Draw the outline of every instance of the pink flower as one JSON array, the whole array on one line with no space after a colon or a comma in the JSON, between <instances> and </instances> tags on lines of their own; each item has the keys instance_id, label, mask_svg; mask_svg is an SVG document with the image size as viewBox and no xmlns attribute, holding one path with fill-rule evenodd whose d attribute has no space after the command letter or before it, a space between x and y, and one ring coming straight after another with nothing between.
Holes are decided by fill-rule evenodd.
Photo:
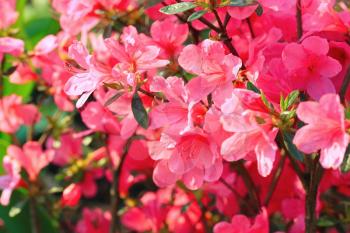
<instances>
[{"instance_id":1,"label":"pink flower","mask_svg":"<svg viewBox=\"0 0 350 233\"><path fill-rule=\"evenodd\" d=\"M96 208L97 209L92 209L84 208L82 212L83 212L82 217L77 224L75 230L76 233L108 233L109 231L110 224L111 220L111 216L109 212L103 212L103 210Z\"/></svg>"},{"instance_id":2,"label":"pink flower","mask_svg":"<svg viewBox=\"0 0 350 233\"><path fill-rule=\"evenodd\" d=\"M41 146L38 142L30 141L25 143L22 149L14 145L10 145L7 150L7 154L16 160L26 171L31 181L35 181L37 178L41 170L49 164L52 160L54 155L53 151L49 150L44 152L41 147Z\"/></svg>"},{"instance_id":3,"label":"pink flower","mask_svg":"<svg viewBox=\"0 0 350 233\"><path fill-rule=\"evenodd\" d=\"M13 24L17 20L18 14L16 11L16 0L6 0L4 1L0 1L0 12L2 12L0 15L0 29L4 29L8 27Z\"/></svg>"},{"instance_id":4,"label":"pink flower","mask_svg":"<svg viewBox=\"0 0 350 233\"><path fill-rule=\"evenodd\" d=\"M223 113L221 120L224 130L235 133L222 143L221 153L226 161L236 161L243 159L254 160L251 153L255 154L258 165L259 174L264 177L270 174L275 158L276 152L278 148L274 140L277 134L278 130L273 127L269 114L266 112L264 104L262 103L260 95L257 94L251 91L243 90L237 90L233 93L231 98L226 100L225 104L223 104L221 108Z\"/></svg>"},{"instance_id":5,"label":"pink flower","mask_svg":"<svg viewBox=\"0 0 350 233\"><path fill-rule=\"evenodd\" d=\"M8 205L10 200L11 195L14 189L15 189L21 178L20 175L20 166L17 161L9 156L5 156L3 159L3 166L7 174L2 176L0 176L0 188L2 192L0 199L0 204L3 205Z\"/></svg>"},{"instance_id":6,"label":"pink flower","mask_svg":"<svg viewBox=\"0 0 350 233\"><path fill-rule=\"evenodd\" d=\"M52 149L55 153L54 158L52 162L55 164L62 166L65 165L75 159L77 159L81 157L82 153L82 138L78 137L74 137L76 136L72 132L68 132L61 135L60 136L59 140L55 140L51 137L48 139L46 144L48 148Z\"/></svg>"},{"instance_id":7,"label":"pink flower","mask_svg":"<svg viewBox=\"0 0 350 233\"><path fill-rule=\"evenodd\" d=\"M178 62L187 72L198 75L201 80L201 85L206 87L208 94L214 91L213 96L214 102L219 106L221 105L229 93L228 89L232 88L232 81L236 79L238 72L242 65L241 59L230 54L226 55L224 46L221 42L205 39L199 46L191 44L185 47L182 51L179 57Z\"/></svg>"},{"instance_id":8,"label":"pink flower","mask_svg":"<svg viewBox=\"0 0 350 233\"><path fill-rule=\"evenodd\" d=\"M204 181L211 182L218 180L221 175L223 167L222 162L217 150L215 143L210 140L207 134L198 129L187 132L180 136L173 137L163 134L159 142L150 142L149 145L150 154L153 159L159 161L156 166L153 173L153 180L157 185L162 187L174 184L177 180L181 179L188 188L193 190L201 187Z\"/></svg>"},{"instance_id":9,"label":"pink flower","mask_svg":"<svg viewBox=\"0 0 350 233\"><path fill-rule=\"evenodd\" d=\"M320 162L323 167L336 169L340 166L343 160L345 152L349 142L349 136L346 132L345 123L344 108L340 102L339 96L335 94L326 94L320 98L319 102L315 102L309 101L300 103L297 109L297 114L298 118L307 124L298 130L293 141L297 148L305 153L312 153L321 150Z\"/></svg>"},{"instance_id":10,"label":"pink flower","mask_svg":"<svg viewBox=\"0 0 350 233\"><path fill-rule=\"evenodd\" d=\"M157 46L151 44L151 39L142 34L138 34L136 28L132 26L124 27L123 33L120 37L122 44L114 39L110 38L105 40L106 46L111 52L112 56L118 60L118 63L114 66L113 71L114 77L126 84L133 86L136 84L136 76L145 72L151 70L166 66L170 61L158 58L161 52L161 48Z\"/></svg>"},{"instance_id":11,"label":"pink flower","mask_svg":"<svg viewBox=\"0 0 350 233\"><path fill-rule=\"evenodd\" d=\"M187 24L180 24L175 21L178 20L174 17L169 17L162 21L156 21L152 24L151 31L151 36L158 46L162 48L165 57L171 57L179 54L182 48L182 44L186 41L189 32Z\"/></svg>"},{"instance_id":12,"label":"pink flower","mask_svg":"<svg viewBox=\"0 0 350 233\"><path fill-rule=\"evenodd\" d=\"M95 101L93 102L89 102L82 111L81 114L82 119L85 124L92 130L98 132L96 131L105 132L111 134L119 134L120 130L120 125L116 117L107 109L102 106L99 102Z\"/></svg>"},{"instance_id":13,"label":"pink flower","mask_svg":"<svg viewBox=\"0 0 350 233\"><path fill-rule=\"evenodd\" d=\"M282 54L283 62L287 69L295 75L294 81L302 85L302 89L307 91L311 97L317 100L324 94L329 93L335 93L335 88L330 78L335 77L342 69L340 63L336 60L327 55L329 50L329 45L326 39L315 36L311 36L303 40L302 44L291 43L286 46Z\"/></svg>"},{"instance_id":14,"label":"pink flower","mask_svg":"<svg viewBox=\"0 0 350 233\"><path fill-rule=\"evenodd\" d=\"M76 42L70 46L68 55L74 60L77 64L72 65L73 70L77 73L71 77L65 85L64 90L66 94L76 96L80 96L79 100L77 101L76 106L78 108L82 107L90 95L96 90L107 74L102 73L92 55L89 55L88 51L84 45L80 42Z\"/></svg>"},{"instance_id":15,"label":"pink flower","mask_svg":"<svg viewBox=\"0 0 350 233\"><path fill-rule=\"evenodd\" d=\"M170 194L169 196L171 190L160 190L156 193L148 192L143 195L141 199L142 206L138 207L134 207L127 210L125 214L123 215L122 220L122 224L133 230L140 232L151 231L155 233L159 232L164 224L169 207L168 205Z\"/></svg>"},{"instance_id":16,"label":"pink flower","mask_svg":"<svg viewBox=\"0 0 350 233\"><path fill-rule=\"evenodd\" d=\"M22 54L24 51L24 43L22 40L14 38L8 37L3 37L1 38L0 39L0 60L1 62L4 55L5 54L10 54L14 56L18 56ZM1 6L1 2L0 4Z\"/></svg>"},{"instance_id":17,"label":"pink flower","mask_svg":"<svg viewBox=\"0 0 350 233\"><path fill-rule=\"evenodd\" d=\"M65 188L62 194L61 203L61 204L64 208L65 206L72 207L76 206L79 202L82 194L82 189L80 185L75 183L73 183L71 184Z\"/></svg>"},{"instance_id":18,"label":"pink flower","mask_svg":"<svg viewBox=\"0 0 350 233\"><path fill-rule=\"evenodd\" d=\"M21 104L22 100L21 97L13 94L13 95L3 97L0 101L0 130L7 133L13 133L17 131L21 125L25 124L26 125L31 125L38 121L40 117L40 114L35 106L31 104Z\"/></svg>"},{"instance_id":19,"label":"pink flower","mask_svg":"<svg viewBox=\"0 0 350 233\"><path fill-rule=\"evenodd\" d=\"M231 223L225 222L221 222L215 225L214 228L214 233L268 233L269 231L269 227L268 216L267 212L265 208L263 208L261 213L255 217L254 223L252 224L249 218L244 215L236 215L232 217Z\"/></svg>"}]
</instances>

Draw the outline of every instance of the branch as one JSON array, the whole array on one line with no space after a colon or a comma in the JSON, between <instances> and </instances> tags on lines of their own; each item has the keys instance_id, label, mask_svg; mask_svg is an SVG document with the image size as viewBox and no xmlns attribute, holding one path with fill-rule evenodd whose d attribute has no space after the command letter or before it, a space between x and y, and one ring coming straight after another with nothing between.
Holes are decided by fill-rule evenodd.
<instances>
[{"instance_id":1,"label":"branch","mask_svg":"<svg viewBox=\"0 0 350 233\"><path fill-rule=\"evenodd\" d=\"M286 155L282 155L282 158L280 159L278 167L275 173L272 181L267 194L262 205L267 207L272 197L278 183L283 170L286 158Z\"/></svg>"},{"instance_id":2,"label":"branch","mask_svg":"<svg viewBox=\"0 0 350 233\"><path fill-rule=\"evenodd\" d=\"M348 87L350 83L350 65L347 71L346 76L345 76L341 86L340 92L339 95L340 93L340 98L343 104L344 102L345 104L345 98Z\"/></svg>"},{"instance_id":3,"label":"branch","mask_svg":"<svg viewBox=\"0 0 350 233\"><path fill-rule=\"evenodd\" d=\"M242 177L243 181L244 182L248 192L248 194L253 201L254 201L256 212L259 212L261 207L259 196L257 189L249 173L243 163L244 162L242 160L234 162L234 167L240 176Z\"/></svg>"},{"instance_id":4,"label":"branch","mask_svg":"<svg viewBox=\"0 0 350 233\"><path fill-rule=\"evenodd\" d=\"M112 185L110 190L110 194L111 202L110 201L111 209L111 214L112 216L110 228L110 233L116 233L116 231L121 232L121 226L120 219L118 215L119 206L121 199L119 193L120 195L119 188L119 179L121 175L122 168L125 161L129 146L132 140L131 136L127 141L124 147L124 150L121 156L120 162L117 168L112 167L113 176ZM106 144L107 149L107 153L110 154L108 148Z\"/></svg>"},{"instance_id":5,"label":"branch","mask_svg":"<svg viewBox=\"0 0 350 233\"><path fill-rule=\"evenodd\" d=\"M318 187L323 174L323 169L320 165L319 161L319 157L317 154L317 157L311 162L310 166L309 183L308 188L306 191L305 212L305 232L308 233L315 233L316 231L316 225L317 221L316 210L317 197Z\"/></svg>"},{"instance_id":6,"label":"branch","mask_svg":"<svg viewBox=\"0 0 350 233\"><path fill-rule=\"evenodd\" d=\"M302 11L301 0L297 0L297 4L296 7L297 11L296 11L297 27L297 34L299 40L302 37L303 33L302 16Z\"/></svg>"}]
</instances>

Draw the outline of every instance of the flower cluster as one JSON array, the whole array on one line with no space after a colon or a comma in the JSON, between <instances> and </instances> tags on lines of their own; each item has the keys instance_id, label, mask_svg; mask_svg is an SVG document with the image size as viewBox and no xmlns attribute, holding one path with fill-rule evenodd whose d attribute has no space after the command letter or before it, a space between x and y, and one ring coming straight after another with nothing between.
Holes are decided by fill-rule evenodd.
<instances>
[{"instance_id":1,"label":"flower cluster","mask_svg":"<svg viewBox=\"0 0 350 233\"><path fill-rule=\"evenodd\" d=\"M254 233L283 232L350 232L350 211L346 203L350 194L350 160L348 147L350 140L350 12L347 1L317 0L199 0L189 1L159 0L56 0L50 1L55 18L59 17L58 30L32 42L17 30L22 19L21 4L13 0L0 1L0 155L3 161L3 174L0 178L1 205L8 206L9 217L0 217L6 230L13 232L11 221L17 221L27 215L32 233L47 232L103 233L130 232L175 232Z\"/></svg>"}]
</instances>

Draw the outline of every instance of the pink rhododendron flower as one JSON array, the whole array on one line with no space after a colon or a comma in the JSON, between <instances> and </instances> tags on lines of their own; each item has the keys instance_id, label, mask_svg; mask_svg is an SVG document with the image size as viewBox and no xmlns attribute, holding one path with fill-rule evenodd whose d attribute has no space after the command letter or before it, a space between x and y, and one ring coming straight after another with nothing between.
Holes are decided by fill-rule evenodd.
<instances>
[{"instance_id":1,"label":"pink rhododendron flower","mask_svg":"<svg viewBox=\"0 0 350 233\"><path fill-rule=\"evenodd\" d=\"M185 47L179 57L179 64L188 72L199 76L201 80L201 85L207 88L208 94L216 89L217 91L213 93L213 99L216 104L221 105L225 99L229 97L229 90L232 86L231 82L236 79L238 72L242 65L241 59L231 54L226 54L223 44L219 41L205 40L198 46L192 44Z\"/></svg>"},{"instance_id":2,"label":"pink rhododendron flower","mask_svg":"<svg viewBox=\"0 0 350 233\"><path fill-rule=\"evenodd\" d=\"M0 16L0 29L4 29L8 27L13 24L17 20L18 14L16 11L16 0L6 0L0 2L0 12L2 12L2 14Z\"/></svg>"},{"instance_id":3,"label":"pink rhododendron flower","mask_svg":"<svg viewBox=\"0 0 350 233\"><path fill-rule=\"evenodd\" d=\"M104 212L100 209L96 208L97 209L92 209L84 208L83 211L82 219L79 220L75 229L76 233L108 233L109 231L111 216L109 212Z\"/></svg>"},{"instance_id":4,"label":"pink rhododendron flower","mask_svg":"<svg viewBox=\"0 0 350 233\"><path fill-rule=\"evenodd\" d=\"M123 33L120 38L122 43L120 43L114 39L110 38L105 41L107 47L111 52L112 56L116 58L118 62L113 69L113 75L118 81L122 81L124 84L133 86L136 85L136 77L146 71L166 66L170 61L158 58L160 56L161 50L159 47L151 44L150 38L149 38L142 34L138 34L136 28L132 26L128 27L124 28Z\"/></svg>"},{"instance_id":5,"label":"pink rhododendron flower","mask_svg":"<svg viewBox=\"0 0 350 233\"><path fill-rule=\"evenodd\" d=\"M21 97L13 94L13 95L3 97L0 101L0 130L9 133L13 133L17 131L21 125L26 125L30 126L39 120L40 114L35 106L31 104L21 104L22 100Z\"/></svg>"},{"instance_id":6,"label":"pink rhododendron flower","mask_svg":"<svg viewBox=\"0 0 350 233\"><path fill-rule=\"evenodd\" d=\"M24 43L22 40L14 38L8 37L0 37L0 61L2 61L4 54L10 54L14 56L18 56L22 54L24 51Z\"/></svg>"},{"instance_id":7,"label":"pink rhododendron flower","mask_svg":"<svg viewBox=\"0 0 350 233\"><path fill-rule=\"evenodd\" d=\"M53 138L49 138L46 143L47 147L55 151L54 157L52 163L62 166L72 161L72 160L80 158L82 154L82 138L78 137L77 137L72 133L74 132L69 132L62 134L59 139L60 140L54 140Z\"/></svg>"},{"instance_id":8,"label":"pink rhododendron flower","mask_svg":"<svg viewBox=\"0 0 350 233\"><path fill-rule=\"evenodd\" d=\"M182 44L186 41L189 32L187 24L180 24L175 21L178 20L174 17L169 17L162 21L157 21L153 23L150 31L152 38L158 46L162 48L165 57L171 57L179 54L182 48Z\"/></svg>"},{"instance_id":9,"label":"pink rhododendron flower","mask_svg":"<svg viewBox=\"0 0 350 233\"><path fill-rule=\"evenodd\" d=\"M213 181L218 180L222 172L222 162L217 150L215 143L211 142L207 134L198 130L186 133L178 137L173 137L163 134L159 142L151 142L149 145L151 158L159 161L154 169L153 178L156 184L162 187L173 184L180 178L189 189L197 189L201 187L204 181L212 182Z\"/></svg>"},{"instance_id":10,"label":"pink rhododendron flower","mask_svg":"<svg viewBox=\"0 0 350 233\"><path fill-rule=\"evenodd\" d=\"M89 55L88 51L84 45L80 42L76 42L69 47L69 56L74 59L77 64L72 67L76 74L69 79L65 85L64 90L68 95L79 96L80 97L76 104L77 108L81 108L88 98L98 87L103 80L108 74L101 73L101 69L99 69L97 63L92 55Z\"/></svg>"},{"instance_id":11,"label":"pink rhododendron flower","mask_svg":"<svg viewBox=\"0 0 350 233\"><path fill-rule=\"evenodd\" d=\"M341 66L338 61L328 56L329 46L327 40L316 36L311 36L303 40L302 44L293 43L287 44L282 54L283 62L287 69L295 75L294 81L298 83L302 89L306 90L311 97L317 100L324 94L329 93L335 93L335 89L333 84L330 79L338 74L341 70Z\"/></svg>"},{"instance_id":12,"label":"pink rhododendron flower","mask_svg":"<svg viewBox=\"0 0 350 233\"><path fill-rule=\"evenodd\" d=\"M235 133L222 143L221 152L225 160L232 161L237 161L241 159L255 160L252 156L252 152L255 154L258 165L258 170L261 176L265 176L269 175L272 169L277 149L277 146L274 140L278 131L277 129L273 127L270 116L266 112L264 104L263 104L259 95L253 92L244 90L238 91L233 93L231 98L226 100L226 102L221 107L223 114L221 120L224 130Z\"/></svg>"},{"instance_id":13,"label":"pink rhododendron flower","mask_svg":"<svg viewBox=\"0 0 350 233\"><path fill-rule=\"evenodd\" d=\"M263 208L261 213L257 216L256 216L253 225L250 220L250 219L243 215L236 215L232 217L231 223L225 222L221 222L215 225L214 228L214 233L268 233L269 231L268 215L266 210L267 209Z\"/></svg>"},{"instance_id":14,"label":"pink rhododendron flower","mask_svg":"<svg viewBox=\"0 0 350 233\"><path fill-rule=\"evenodd\" d=\"M297 109L298 118L307 124L298 130L293 141L297 148L305 153L312 153L321 150L320 162L324 168L331 168L335 169L339 167L343 160L344 155L349 142L349 136L346 132L345 124L344 107L341 105L339 97L335 94L327 94L320 98L319 102L315 102L309 101L300 103Z\"/></svg>"},{"instance_id":15,"label":"pink rhododendron flower","mask_svg":"<svg viewBox=\"0 0 350 233\"><path fill-rule=\"evenodd\" d=\"M49 164L52 160L54 155L53 151L49 150L47 151L43 151L41 145L37 142L29 141L24 144L23 149L19 148L19 147L14 145L10 145L7 150L7 154L16 160L20 165L20 166L24 168L29 176L29 178L32 182L36 180L41 170Z\"/></svg>"},{"instance_id":16,"label":"pink rhododendron flower","mask_svg":"<svg viewBox=\"0 0 350 233\"><path fill-rule=\"evenodd\" d=\"M10 157L11 156L5 156L3 159L3 167L6 171L6 175L4 175L0 176L0 188L2 191L0 199L0 204L3 205L8 205L10 200L11 195L14 189L15 189L21 178L20 173L20 165L15 159Z\"/></svg>"},{"instance_id":17,"label":"pink rhododendron flower","mask_svg":"<svg viewBox=\"0 0 350 233\"><path fill-rule=\"evenodd\" d=\"M81 186L75 183L73 183L71 184L63 190L61 201L61 205L64 206L72 207L76 206L79 202L82 194L82 190Z\"/></svg>"},{"instance_id":18,"label":"pink rhododendron flower","mask_svg":"<svg viewBox=\"0 0 350 233\"><path fill-rule=\"evenodd\" d=\"M144 194L141 199L142 207L135 207L131 208L123 215L122 219L122 223L126 226L131 229L139 232L150 231L155 232L153 233L159 232L164 223L167 213L169 209L168 205L169 199L169 194L170 190L160 190L156 193L149 192Z\"/></svg>"}]
</instances>

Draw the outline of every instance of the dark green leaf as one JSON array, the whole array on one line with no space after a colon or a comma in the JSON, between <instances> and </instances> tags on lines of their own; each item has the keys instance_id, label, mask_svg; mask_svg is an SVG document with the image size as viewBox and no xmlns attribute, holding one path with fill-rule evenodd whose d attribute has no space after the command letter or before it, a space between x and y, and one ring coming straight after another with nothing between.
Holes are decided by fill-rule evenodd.
<instances>
[{"instance_id":1,"label":"dark green leaf","mask_svg":"<svg viewBox=\"0 0 350 233\"><path fill-rule=\"evenodd\" d=\"M286 132L284 132L283 135L284 143L287 149L291 156L300 161L303 161L304 156L302 152L299 151L293 143L293 137L290 133Z\"/></svg>"},{"instance_id":2,"label":"dark green leaf","mask_svg":"<svg viewBox=\"0 0 350 233\"><path fill-rule=\"evenodd\" d=\"M263 9L261 5L259 4L255 11L258 16L261 16L263 13Z\"/></svg>"},{"instance_id":3,"label":"dark green leaf","mask_svg":"<svg viewBox=\"0 0 350 233\"><path fill-rule=\"evenodd\" d=\"M182 3L178 3L171 5L166 6L160 9L160 13L161 12L165 14L176 14L184 12L191 9L195 8L197 6L194 3L190 2L180 2Z\"/></svg>"},{"instance_id":4,"label":"dark green leaf","mask_svg":"<svg viewBox=\"0 0 350 233\"><path fill-rule=\"evenodd\" d=\"M260 94L260 91L252 82L248 81L246 85L247 85L247 89L255 92L256 93Z\"/></svg>"},{"instance_id":5,"label":"dark green leaf","mask_svg":"<svg viewBox=\"0 0 350 233\"><path fill-rule=\"evenodd\" d=\"M203 15L207 13L207 11L203 10L199 10L201 11L197 11L193 13L188 17L187 21L190 22L194 21L194 20L198 19L203 16Z\"/></svg>"},{"instance_id":6,"label":"dark green leaf","mask_svg":"<svg viewBox=\"0 0 350 233\"><path fill-rule=\"evenodd\" d=\"M109 38L110 38L112 34L113 28L112 24L110 24L106 26L103 31L103 37L104 39Z\"/></svg>"},{"instance_id":7,"label":"dark green leaf","mask_svg":"<svg viewBox=\"0 0 350 233\"><path fill-rule=\"evenodd\" d=\"M146 129L148 128L149 121L147 112L143 105L142 101L136 90L132 98L132 111L136 121L138 122L140 126Z\"/></svg>"},{"instance_id":8,"label":"dark green leaf","mask_svg":"<svg viewBox=\"0 0 350 233\"><path fill-rule=\"evenodd\" d=\"M109 106L111 104L124 94L124 92L117 92L116 94L111 97L105 102L104 106Z\"/></svg>"},{"instance_id":9,"label":"dark green leaf","mask_svg":"<svg viewBox=\"0 0 350 233\"><path fill-rule=\"evenodd\" d=\"M6 70L3 74L7 76L11 75L12 74L16 71L17 67L18 66L12 66Z\"/></svg>"}]
</instances>

